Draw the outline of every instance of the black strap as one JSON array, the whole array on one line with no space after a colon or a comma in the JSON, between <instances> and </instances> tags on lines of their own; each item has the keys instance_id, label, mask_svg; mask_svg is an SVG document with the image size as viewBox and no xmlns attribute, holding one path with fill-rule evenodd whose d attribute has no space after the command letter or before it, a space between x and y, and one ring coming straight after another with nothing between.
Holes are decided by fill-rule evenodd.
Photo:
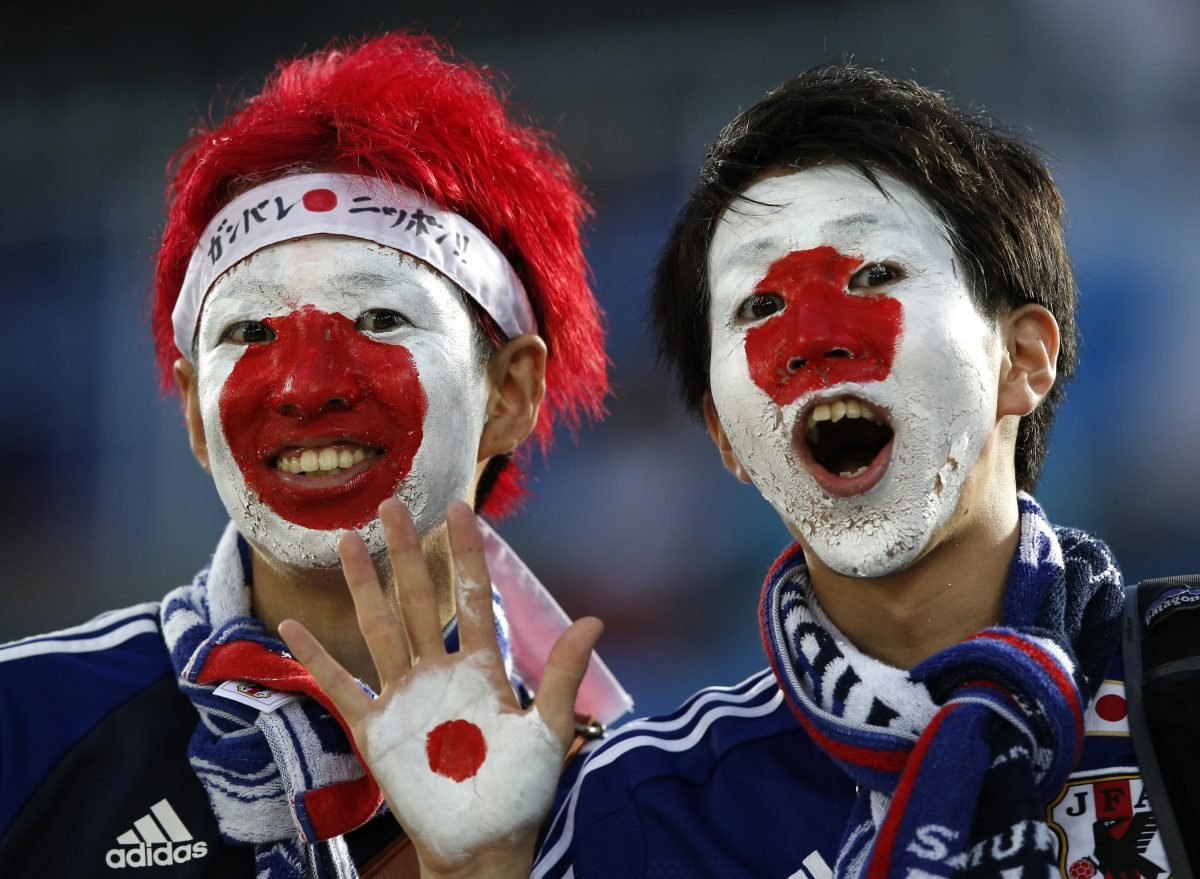
<instances>
[{"instance_id":1,"label":"black strap","mask_svg":"<svg viewBox=\"0 0 1200 879\"><path fill-rule=\"evenodd\" d=\"M1193 879L1185 840L1163 776L1147 710L1145 686L1148 678L1155 679L1179 669L1167 669L1175 663L1158 664L1148 669L1144 654L1148 637L1143 615L1154 600L1169 590L1200 585L1200 577L1171 577L1145 581L1125 588L1122 637L1126 695L1130 728L1142 779L1152 803L1162 842L1175 879ZM1189 836L1200 834L1200 828L1189 827ZM1200 632L1193 641L1200 652ZM1191 665L1191 660L1176 660L1184 666ZM1200 728L1195 734L1200 744Z\"/></svg>"}]
</instances>

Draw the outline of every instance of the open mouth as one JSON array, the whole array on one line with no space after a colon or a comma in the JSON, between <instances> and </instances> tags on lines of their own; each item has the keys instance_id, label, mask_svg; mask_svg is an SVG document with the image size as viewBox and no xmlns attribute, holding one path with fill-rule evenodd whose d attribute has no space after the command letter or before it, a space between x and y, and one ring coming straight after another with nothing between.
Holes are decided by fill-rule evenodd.
<instances>
[{"instance_id":1,"label":"open mouth","mask_svg":"<svg viewBox=\"0 0 1200 879\"><path fill-rule=\"evenodd\" d=\"M271 462L274 469L286 473L308 478L337 475L357 468L361 465L382 454L383 449L343 441L313 446L289 446L280 451Z\"/></svg>"},{"instance_id":2,"label":"open mouth","mask_svg":"<svg viewBox=\"0 0 1200 879\"><path fill-rule=\"evenodd\" d=\"M875 486L887 470L894 433L888 422L886 413L860 398L846 396L813 404L801 422L803 429L797 439L802 457L821 486L829 493L844 496L860 494Z\"/></svg>"}]
</instances>

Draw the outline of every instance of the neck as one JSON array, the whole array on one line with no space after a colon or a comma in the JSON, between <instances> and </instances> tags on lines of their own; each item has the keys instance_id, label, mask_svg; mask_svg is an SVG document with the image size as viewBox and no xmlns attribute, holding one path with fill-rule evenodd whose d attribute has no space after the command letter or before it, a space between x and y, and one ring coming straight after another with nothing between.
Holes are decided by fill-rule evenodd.
<instances>
[{"instance_id":1,"label":"neck","mask_svg":"<svg viewBox=\"0 0 1200 879\"><path fill-rule=\"evenodd\" d=\"M914 563L900 571L879 578L859 579L843 576L823 565L812 552L806 552L814 591L821 606L834 624L863 652L896 667L908 669L979 630L1000 621L1008 573L1019 538L1019 514L1015 494L969 515L960 510L954 521L931 541L931 548Z\"/></svg>"},{"instance_id":2,"label":"neck","mask_svg":"<svg viewBox=\"0 0 1200 879\"><path fill-rule=\"evenodd\" d=\"M252 550L252 613L262 621L268 632L275 633L281 620L290 618L301 622L345 669L378 692L380 682L358 624L353 602L341 568L307 569L284 565L255 546ZM437 596L441 622L444 627L454 615L453 572L444 523L436 527L422 537L422 546ZM376 560L376 572L390 606L398 619L398 606L390 567L385 556Z\"/></svg>"}]
</instances>

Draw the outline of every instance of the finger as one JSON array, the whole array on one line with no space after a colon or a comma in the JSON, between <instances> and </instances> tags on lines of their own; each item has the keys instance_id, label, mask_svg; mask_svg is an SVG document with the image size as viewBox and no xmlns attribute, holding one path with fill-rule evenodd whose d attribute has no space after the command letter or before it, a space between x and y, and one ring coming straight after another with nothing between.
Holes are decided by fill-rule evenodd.
<instances>
[{"instance_id":1,"label":"finger","mask_svg":"<svg viewBox=\"0 0 1200 879\"><path fill-rule=\"evenodd\" d=\"M419 536L406 506L397 498L389 498L380 505L379 512L384 527L400 610L411 648L414 662L420 657L430 658L445 654L436 591L425 561Z\"/></svg>"},{"instance_id":2,"label":"finger","mask_svg":"<svg viewBox=\"0 0 1200 879\"><path fill-rule=\"evenodd\" d=\"M288 619L279 623L278 632L295 658L308 669L317 683L349 725L353 725L361 718L371 701L352 676L332 657L309 631L298 621Z\"/></svg>"},{"instance_id":3,"label":"finger","mask_svg":"<svg viewBox=\"0 0 1200 879\"><path fill-rule=\"evenodd\" d=\"M456 500L448 506L447 513L450 545L457 576L456 592L460 648L466 652L489 650L499 652L494 619L491 582L483 550L483 539L475 515L468 504Z\"/></svg>"},{"instance_id":4,"label":"finger","mask_svg":"<svg viewBox=\"0 0 1200 879\"><path fill-rule=\"evenodd\" d=\"M574 735L574 704L579 687L586 672L592 652L604 628L600 620L593 617L585 617L573 623L557 640L549 655L534 703L545 721L559 736L564 744L569 744Z\"/></svg>"},{"instance_id":5,"label":"finger","mask_svg":"<svg viewBox=\"0 0 1200 879\"><path fill-rule=\"evenodd\" d=\"M346 580L354 603L358 625L371 656L382 687L406 674L411 668L410 647L402 625L395 617L381 590L376 570L363 540L354 532L346 532L339 541L337 548Z\"/></svg>"}]
</instances>

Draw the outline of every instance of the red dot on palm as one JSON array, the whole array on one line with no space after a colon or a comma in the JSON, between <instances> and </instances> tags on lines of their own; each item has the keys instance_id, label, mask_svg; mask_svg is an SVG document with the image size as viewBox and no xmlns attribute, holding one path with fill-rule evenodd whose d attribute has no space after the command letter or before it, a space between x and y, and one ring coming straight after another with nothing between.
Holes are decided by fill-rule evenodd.
<instances>
[{"instance_id":1,"label":"red dot on palm","mask_svg":"<svg viewBox=\"0 0 1200 879\"><path fill-rule=\"evenodd\" d=\"M476 775L487 754L487 743L480 728L469 721L458 719L442 723L429 732L426 739L426 751L430 768L434 772L459 782Z\"/></svg>"}]
</instances>

